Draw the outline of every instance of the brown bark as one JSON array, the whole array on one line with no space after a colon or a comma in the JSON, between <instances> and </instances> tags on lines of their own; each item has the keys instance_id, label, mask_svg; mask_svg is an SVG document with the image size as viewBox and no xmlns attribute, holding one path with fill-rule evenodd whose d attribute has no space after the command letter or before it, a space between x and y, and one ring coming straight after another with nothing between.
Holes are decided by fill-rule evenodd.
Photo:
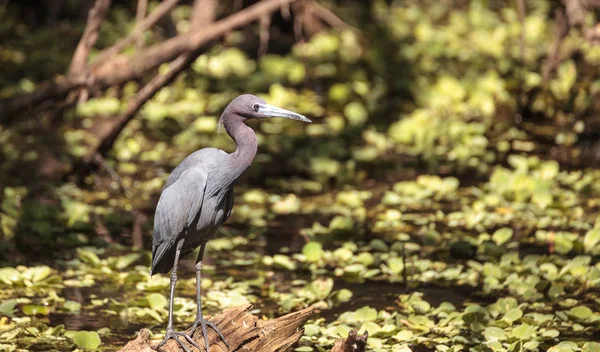
<instances>
[{"instance_id":1,"label":"brown bark","mask_svg":"<svg viewBox=\"0 0 600 352\"><path fill-rule=\"evenodd\" d=\"M85 161L89 164L97 156L105 156L112 148L118 137L125 127L135 116L145 103L155 95L158 91L171 82L186 68L195 60L198 55L198 51L183 53L170 63L168 70L163 74L157 75L140 90L135 97L129 104L126 111L118 118L110 131L102 137L99 145L91 152L87 156ZM195 0L192 13L191 22L191 30L195 30L199 28L203 25L209 25L216 17L216 6L217 4L215 0ZM212 13L207 12L212 10Z\"/></svg>"},{"instance_id":2,"label":"brown bark","mask_svg":"<svg viewBox=\"0 0 600 352\"><path fill-rule=\"evenodd\" d=\"M564 39L567 35L569 31L568 21L565 13L560 9L555 10L555 39L552 45L549 49L549 52L546 58L542 68L542 75L544 83L548 82L552 73L556 68L560 62L559 54L561 45Z\"/></svg>"},{"instance_id":3,"label":"brown bark","mask_svg":"<svg viewBox=\"0 0 600 352\"><path fill-rule=\"evenodd\" d=\"M134 99L130 101L125 112L117 118L112 128L106 135L102 137L100 143L86 158L86 163L90 163L96 155L105 156L111 149L121 132L146 102L150 99L162 88L174 80L180 72L188 66L195 59L190 55L182 55L169 64L168 71L163 74L157 75L138 92Z\"/></svg>"},{"instance_id":4,"label":"brown bark","mask_svg":"<svg viewBox=\"0 0 600 352\"><path fill-rule=\"evenodd\" d=\"M117 86L136 78L166 62L170 61L182 54L195 51L211 41L216 39L232 30L257 20L262 16L273 12L285 5L293 2L296 0L263 0L206 28L195 29L189 32L144 49L134 56L121 54L105 60L97 59L90 68L93 80L89 80L81 75L64 76L44 84L37 90L30 94L21 95L0 103L0 123L10 123L17 117L15 113L34 106L47 99L54 99L63 97L73 89L88 84L93 81L94 88L103 89L112 86ZM151 14L143 21L149 21L153 14Z\"/></svg>"},{"instance_id":5,"label":"brown bark","mask_svg":"<svg viewBox=\"0 0 600 352\"><path fill-rule=\"evenodd\" d=\"M216 19L218 0L196 0L193 5L191 17L191 24L190 29L195 30L203 28L213 23Z\"/></svg>"},{"instance_id":6,"label":"brown bark","mask_svg":"<svg viewBox=\"0 0 600 352\"><path fill-rule=\"evenodd\" d=\"M585 15L585 11L584 4L582 4L580 0L562 0L565 7L568 21L570 26L578 26L583 24Z\"/></svg>"},{"instance_id":7,"label":"brown bark","mask_svg":"<svg viewBox=\"0 0 600 352\"><path fill-rule=\"evenodd\" d=\"M274 12L282 6L296 0L263 0L218 22L207 28L203 28L186 33L157 44L142 51L133 58L122 54L106 62L99 64L92 69L97 83L102 87L117 85L140 76L149 70L157 67L161 64L172 60L184 52L197 50L204 44L216 39L234 29L258 20L263 15Z\"/></svg>"},{"instance_id":8,"label":"brown bark","mask_svg":"<svg viewBox=\"0 0 600 352\"><path fill-rule=\"evenodd\" d=\"M366 331L362 336L357 334L356 330L351 330L348 335L347 339L338 340L334 345L331 352L364 352L366 349L366 345L368 334Z\"/></svg>"},{"instance_id":9,"label":"brown bark","mask_svg":"<svg viewBox=\"0 0 600 352\"><path fill-rule=\"evenodd\" d=\"M303 334L303 326L313 314L315 308L311 307L271 320L262 320L249 313L251 305L225 309L221 314L209 319L220 329L230 346L229 351L224 344L213 330L209 329L210 350L214 352L237 351L272 352L287 350L299 340ZM118 352L154 352L155 343L150 343L148 330L142 329L135 340L131 341ZM159 350L163 352L179 352L180 348L175 341L171 340ZM204 339L200 328L193 334L193 339L202 347L201 351L205 351ZM193 347L186 342L189 350L196 351Z\"/></svg>"},{"instance_id":10,"label":"brown bark","mask_svg":"<svg viewBox=\"0 0 600 352\"><path fill-rule=\"evenodd\" d=\"M143 33L145 31L151 27L158 21L172 10L180 0L165 0L158 5L150 15L140 22L139 21L128 36L118 41L112 46L100 52L91 64L96 65L107 60L111 57L119 53L139 38Z\"/></svg>"},{"instance_id":11,"label":"brown bark","mask_svg":"<svg viewBox=\"0 0 600 352\"><path fill-rule=\"evenodd\" d=\"M141 23L146 16L148 4L148 0L138 0L138 2L136 12L136 23ZM136 42L136 49L139 50L144 46L144 37L140 35Z\"/></svg>"},{"instance_id":12,"label":"brown bark","mask_svg":"<svg viewBox=\"0 0 600 352\"><path fill-rule=\"evenodd\" d=\"M88 57L91 50L97 39L100 28L109 10L112 0L97 0L92 8L89 12L87 22L82 36L74 53L72 61L69 70L70 73L75 74L83 72L86 66Z\"/></svg>"}]
</instances>

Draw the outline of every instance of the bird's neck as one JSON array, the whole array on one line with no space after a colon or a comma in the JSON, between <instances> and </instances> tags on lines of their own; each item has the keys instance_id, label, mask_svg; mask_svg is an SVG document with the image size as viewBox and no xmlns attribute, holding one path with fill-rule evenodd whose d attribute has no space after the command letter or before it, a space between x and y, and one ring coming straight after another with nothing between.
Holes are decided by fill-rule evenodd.
<instances>
[{"instance_id":1,"label":"bird's neck","mask_svg":"<svg viewBox=\"0 0 600 352\"><path fill-rule=\"evenodd\" d=\"M256 155L257 151L257 139L254 130L245 124L243 118L237 115L230 115L224 119L223 123L227 132L236 143L237 147L235 151L230 154L230 170L232 170L232 177L236 179L250 166Z\"/></svg>"}]
</instances>

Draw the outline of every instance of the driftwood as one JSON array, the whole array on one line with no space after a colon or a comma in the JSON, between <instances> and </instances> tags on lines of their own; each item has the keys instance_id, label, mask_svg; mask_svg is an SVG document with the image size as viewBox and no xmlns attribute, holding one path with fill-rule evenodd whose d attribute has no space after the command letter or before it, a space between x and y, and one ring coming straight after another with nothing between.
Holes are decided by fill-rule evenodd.
<instances>
[{"instance_id":1,"label":"driftwood","mask_svg":"<svg viewBox=\"0 0 600 352\"><path fill-rule=\"evenodd\" d=\"M334 345L331 352L364 352L366 348L366 344L368 336L368 332L366 332L362 335L358 335L356 330L351 330L348 335L347 339L338 340Z\"/></svg>"},{"instance_id":2,"label":"driftwood","mask_svg":"<svg viewBox=\"0 0 600 352\"><path fill-rule=\"evenodd\" d=\"M275 319L267 320L261 320L256 316L249 313L252 305L247 305L228 309L210 319L222 332L230 346L229 351L250 351L263 352L286 351L296 343L302 336L304 331L302 327L308 320L314 312L314 307L309 307ZM151 343L149 339L149 333L148 329L142 329L136 338L128 343L118 352L156 352L152 349L158 343ZM224 352L228 350L212 329L209 329L210 352ZM176 342L171 340L161 348L160 352L179 352L180 349ZM193 338L202 348L202 352L204 352L204 339L200 328L194 334ZM188 344L191 351L197 350Z\"/></svg>"}]
</instances>

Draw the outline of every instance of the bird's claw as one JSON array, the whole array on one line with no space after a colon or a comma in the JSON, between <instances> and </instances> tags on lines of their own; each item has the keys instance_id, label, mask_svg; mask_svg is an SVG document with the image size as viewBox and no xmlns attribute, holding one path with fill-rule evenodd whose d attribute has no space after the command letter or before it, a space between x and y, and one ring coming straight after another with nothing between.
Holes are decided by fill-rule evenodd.
<instances>
[{"instance_id":1,"label":"bird's claw","mask_svg":"<svg viewBox=\"0 0 600 352\"><path fill-rule=\"evenodd\" d=\"M172 329L167 329L165 337L156 347L157 352L162 346L166 344L169 339L174 339L181 348L186 352L191 352L191 350L181 341L179 337L183 337L189 343L199 351L201 351L201 347L188 335L184 332L177 332Z\"/></svg>"},{"instance_id":2,"label":"bird's claw","mask_svg":"<svg viewBox=\"0 0 600 352\"><path fill-rule=\"evenodd\" d=\"M207 352L209 351L209 343L207 331L207 326L213 329L224 343L228 350L230 349L229 345L225 338L217 326L212 322L202 318L198 318L200 319L196 319L191 328L189 335L191 338L200 324L202 329L202 333L204 337L206 349Z\"/></svg>"}]
</instances>

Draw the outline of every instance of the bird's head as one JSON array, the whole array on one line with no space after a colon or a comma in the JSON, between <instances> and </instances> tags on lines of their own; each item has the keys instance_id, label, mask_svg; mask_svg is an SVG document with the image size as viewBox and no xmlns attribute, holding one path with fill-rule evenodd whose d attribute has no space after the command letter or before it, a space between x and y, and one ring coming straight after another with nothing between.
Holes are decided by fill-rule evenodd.
<instances>
[{"instance_id":1,"label":"bird's head","mask_svg":"<svg viewBox=\"0 0 600 352\"><path fill-rule=\"evenodd\" d=\"M267 104L263 99L250 94L245 94L239 96L229 103L222 115L221 120L229 114L239 115L245 119L257 119L278 117L301 121L310 123L311 121L303 115Z\"/></svg>"}]
</instances>

